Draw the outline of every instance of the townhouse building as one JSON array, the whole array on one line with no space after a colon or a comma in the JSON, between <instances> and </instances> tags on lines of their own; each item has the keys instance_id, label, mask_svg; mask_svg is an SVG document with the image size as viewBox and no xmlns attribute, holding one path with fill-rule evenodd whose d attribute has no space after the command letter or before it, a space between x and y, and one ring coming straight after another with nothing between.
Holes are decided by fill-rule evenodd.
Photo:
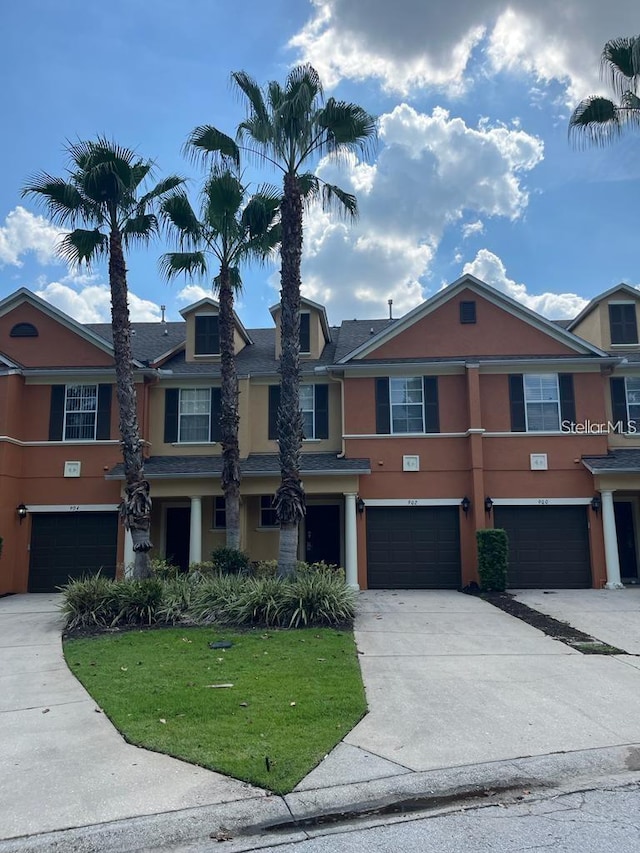
<instances>
[{"instance_id":1,"label":"townhouse building","mask_svg":"<svg viewBox=\"0 0 640 853\"><path fill-rule=\"evenodd\" d=\"M638 340L638 291L624 284L599 296L574 320L554 324L472 276L464 276L400 319L346 320L332 328L322 305L302 299L300 403L305 431L300 467L308 504L299 539L299 559L343 564L350 584L375 588L459 588L477 579L476 530L493 526L507 529L510 543L509 583L513 587L588 587L637 582L640 478L640 344ZM123 485L110 324L81 324L23 288L0 302L0 535L5 541L0 563L0 593L52 590L72 576L99 570L111 577L132 560L131 541L121 528L117 512ZM186 568L225 543L225 508L220 485L221 451L219 440L220 370L217 302L205 299L183 309L181 322L133 323L132 342L146 475L151 485L153 552ZM240 389L241 543L253 560L276 558L279 532L271 500L279 482L276 423L279 394L279 306L275 305L270 328L248 330L236 317L235 346Z\"/></svg>"}]
</instances>

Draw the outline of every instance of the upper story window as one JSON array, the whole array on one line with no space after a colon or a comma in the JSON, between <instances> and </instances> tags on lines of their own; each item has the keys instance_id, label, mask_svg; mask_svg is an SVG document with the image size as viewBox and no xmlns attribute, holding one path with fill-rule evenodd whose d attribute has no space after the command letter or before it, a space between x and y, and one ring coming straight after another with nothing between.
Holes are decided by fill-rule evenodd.
<instances>
[{"instance_id":1,"label":"upper story window","mask_svg":"<svg viewBox=\"0 0 640 853\"><path fill-rule=\"evenodd\" d=\"M511 419L511 430L515 432L549 432L570 431L570 424L575 422L575 408L573 382L573 376L569 374L545 373L547 374L514 374L509 377L509 384Z\"/></svg>"},{"instance_id":2,"label":"upper story window","mask_svg":"<svg viewBox=\"0 0 640 853\"><path fill-rule=\"evenodd\" d=\"M387 377L376 379L376 433L381 434L434 433L439 431L438 378L434 376L422 377Z\"/></svg>"},{"instance_id":3,"label":"upper story window","mask_svg":"<svg viewBox=\"0 0 640 853\"><path fill-rule=\"evenodd\" d=\"M197 315L195 318L195 342L194 353L197 355L220 355L219 325L219 319L217 315Z\"/></svg>"},{"instance_id":4,"label":"upper story window","mask_svg":"<svg viewBox=\"0 0 640 853\"><path fill-rule=\"evenodd\" d=\"M614 425L614 431L618 433L630 433L637 434L640 429L640 377L632 377L612 377L610 381L612 408L612 418Z\"/></svg>"},{"instance_id":5,"label":"upper story window","mask_svg":"<svg viewBox=\"0 0 640 853\"><path fill-rule=\"evenodd\" d=\"M472 300L469 301L462 301L459 303L460 321L461 324L476 324L476 302Z\"/></svg>"},{"instance_id":6,"label":"upper story window","mask_svg":"<svg viewBox=\"0 0 640 853\"><path fill-rule=\"evenodd\" d=\"M260 497L260 527L275 527L279 526L278 523L276 511L273 505L273 500L272 496L269 495Z\"/></svg>"},{"instance_id":7,"label":"upper story window","mask_svg":"<svg viewBox=\"0 0 640 853\"><path fill-rule=\"evenodd\" d=\"M329 439L329 417L328 384L301 384L299 390L300 409L303 421L303 435L305 440L316 440ZM278 440L277 419L280 397L280 385L273 385L269 387L268 412L268 436L270 440Z\"/></svg>"},{"instance_id":8,"label":"upper story window","mask_svg":"<svg viewBox=\"0 0 640 853\"><path fill-rule=\"evenodd\" d=\"M300 313L300 353L305 354L309 354L311 350L310 333L310 313Z\"/></svg>"},{"instance_id":9,"label":"upper story window","mask_svg":"<svg viewBox=\"0 0 640 853\"><path fill-rule=\"evenodd\" d=\"M108 384L70 384L51 386L51 399L49 425L49 441L90 441L110 439L111 403L112 386Z\"/></svg>"},{"instance_id":10,"label":"upper story window","mask_svg":"<svg viewBox=\"0 0 640 853\"><path fill-rule=\"evenodd\" d=\"M22 322L13 326L10 332L10 337L37 337L39 333L36 327L32 323L26 322Z\"/></svg>"},{"instance_id":11,"label":"upper story window","mask_svg":"<svg viewBox=\"0 0 640 853\"><path fill-rule=\"evenodd\" d=\"M207 443L219 441L221 437L220 421L221 407L221 389L217 387L210 388L201 387L199 388L169 388L165 390L165 409L164 442L169 444L182 443Z\"/></svg>"},{"instance_id":12,"label":"upper story window","mask_svg":"<svg viewBox=\"0 0 640 853\"><path fill-rule=\"evenodd\" d=\"M213 518L212 520L214 529L226 529L226 505L225 498L221 496L214 497L213 510Z\"/></svg>"},{"instance_id":13,"label":"upper story window","mask_svg":"<svg viewBox=\"0 0 640 853\"><path fill-rule=\"evenodd\" d=\"M635 302L609 303L610 336L612 344L638 344L638 334L636 314L636 306Z\"/></svg>"}]
</instances>

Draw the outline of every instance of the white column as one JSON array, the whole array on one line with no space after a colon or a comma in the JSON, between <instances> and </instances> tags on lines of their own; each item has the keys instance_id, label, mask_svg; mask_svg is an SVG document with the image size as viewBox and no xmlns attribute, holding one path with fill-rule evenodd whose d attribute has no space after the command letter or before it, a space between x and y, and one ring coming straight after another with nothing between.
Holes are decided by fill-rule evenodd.
<instances>
[{"instance_id":1,"label":"white column","mask_svg":"<svg viewBox=\"0 0 640 853\"><path fill-rule=\"evenodd\" d=\"M124 540L124 572L125 578L131 577L135 555L133 548L133 539L130 531L125 529Z\"/></svg>"},{"instance_id":2,"label":"white column","mask_svg":"<svg viewBox=\"0 0 640 853\"><path fill-rule=\"evenodd\" d=\"M601 490L603 527L607 578L606 589L623 589L621 581L617 538L613 499L613 492L610 490Z\"/></svg>"},{"instance_id":3,"label":"white column","mask_svg":"<svg viewBox=\"0 0 640 853\"><path fill-rule=\"evenodd\" d=\"M202 499L198 496L192 496L190 499L191 503L190 526L189 563L198 563L202 561Z\"/></svg>"},{"instance_id":4,"label":"white column","mask_svg":"<svg viewBox=\"0 0 640 853\"><path fill-rule=\"evenodd\" d=\"M357 570L357 529L356 506L356 493L345 493L345 565L346 581L347 585L355 589L359 589Z\"/></svg>"}]
</instances>

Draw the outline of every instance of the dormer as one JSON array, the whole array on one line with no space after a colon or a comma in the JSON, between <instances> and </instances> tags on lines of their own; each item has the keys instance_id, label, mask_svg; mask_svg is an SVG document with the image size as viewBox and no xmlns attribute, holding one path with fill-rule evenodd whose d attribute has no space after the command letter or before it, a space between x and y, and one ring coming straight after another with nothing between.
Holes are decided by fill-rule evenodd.
<instances>
[{"instance_id":1,"label":"dormer","mask_svg":"<svg viewBox=\"0 0 640 853\"><path fill-rule=\"evenodd\" d=\"M639 331L640 327L640 293L637 289L626 284L620 284L592 300L568 326L570 331L604 350L613 351L635 350L640 349Z\"/></svg>"},{"instance_id":2,"label":"dormer","mask_svg":"<svg viewBox=\"0 0 640 853\"><path fill-rule=\"evenodd\" d=\"M207 296L199 301L184 308L180 312L186 323L185 361L189 362L212 361L220 361L219 303ZM234 311L234 354L238 354L245 346L252 343L250 336Z\"/></svg>"},{"instance_id":3,"label":"dormer","mask_svg":"<svg viewBox=\"0 0 640 853\"><path fill-rule=\"evenodd\" d=\"M316 360L320 358L326 344L331 341L331 334L324 306L304 297L300 298L300 360ZM275 357L279 360L281 353L281 306L279 302L269 309L276 326L276 346Z\"/></svg>"}]
</instances>

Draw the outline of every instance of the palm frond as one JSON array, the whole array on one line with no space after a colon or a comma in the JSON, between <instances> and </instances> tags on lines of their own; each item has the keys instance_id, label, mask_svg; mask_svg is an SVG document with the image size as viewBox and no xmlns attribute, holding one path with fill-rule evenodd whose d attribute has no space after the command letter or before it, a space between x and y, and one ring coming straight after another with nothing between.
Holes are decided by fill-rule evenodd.
<instances>
[{"instance_id":1,"label":"palm frond","mask_svg":"<svg viewBox=\"0 0 640 853\"><path fill-rule=\"evenodd\" d=\"M570 141L578 147L593 144L603 146L609 144L611 140L620 134L623 124L619 107L610 100L600 96L590 96L579 103L570 118L568 132Z\"/></svg>"},{"instance_id":2,"label":"palm frond","mask_svg":"<svg viewBox=\"0 0 640 853\"><path fill-rule=\"evenodd\" d=\"M338 186L326 183L322 183L321 187L322 203L323 209L337 209L338 213L346 218L356 219L358 215L358 210L356 197L339 188Z\"/></svg>"},{"instance_id":3,"label":"palm frond","mask_svg":"<svg viewBox=\"0 0 640 853\"><path fill-rule=\"evenodd\" d=\"M247 231L251 238L261 235L265 235L274 225L278 215L281 198L279 193L272 187L272 192L259 192L252 196L242 212L241 220L243 228Z\"/></svg>"},{"instance_id":4,"label":"palm frond","mask_svg":"<svg viewBox=\"0 0 640 853\"><path fill-rule=\"evenodd\" d=\"M64 237L59 246L58 253L66 262L73 266L85 266L90 267L97 258L108 256L109 248L109 239L107 235L102 233L97 229L93 230L76 229Z\"/></svg>"},{"instance_id":5,"label":"palm frond","mask_svg":"<svg viewBox=\"0 0 640 853\"><path fill-rule=\"evenodd\" d=\"M240 157L237 144L233 139L212 126L208 125L203 125L195 128L189 135L183 149L183 153L193 161L205 161L211 155L230 161L239 166Z\"/></svg>"},{"instance_id":6,"label":"palm frond","mask_svg":"<svg viewBox=\"0 0 640 853\"><path fill-rule=\"evenodd\" d=\"M317 150L322 154L329 152L338 154L354 151L358 151L366 156L371 156L377 144L377 119L358 105L341 101L337 101L331 98L317 116L317 124L326 132L318 137Z\"/></svg>"},{"instance_id":7,"label":"palm frond","mask_svg":"<svg viewBox=\"0 0 640 853\"><path fill-rule=\"evenodd\" d=\"M639 53L638 37L622 37L607 41L602 52L600 66L600 74L602 79L609 83L615 93L619 95L631 88L635 89L640 79L640 67L638 63Z\"/></svg>"},{"instance_id":8,"label":"palm frond","mask_svg":"<svg viewBox=\"0 0 640 853\"><path fill-rule=\"evenodd\" d=\"M316 175L310 172L306 172L298 176L298 184L303 198L308 205L319 197L320 191L320 182Z\"/></svg>"},{"instance_id":9,"label":"palm frond","mask_svg":"<svg viewBox=\"0 0 640 853\"><path fill-rule=\"evenodd\" d=\"M158 223L155 215L150 213L143 213L129 217L122 227L122 234L124 245L128 247L136 243L141 243L145 244L158 232Z\"/></svg>"},{"instance_id":10,"label":"palm frond","mask_svg":"<svg viewBox=\"0 0 640 853\"><path fill-rule=\"evenodd\" d=\"M265 103L262 91L256 81L245 71L238 71L231 74L232 81L236 88L246 97L251 113L261 121L269 121L269 115Z\"/></svg>"},{"instance_id":11,"label":"palm frond","mask_svg":"<svg viewBox=\"0 0 640 853\"><path fill-rule=\"evenodd\" d=\"M202 194L203 208L203 218L210 224L220 230L220 223L236 218L242 205L245 193L245 189L236 174L228 169L214 168L205 183Z\"/></svg>"},{"instance_id":12,"label":"palm frond","mask_svg":"<svg viewBox=\"0 0 640 853\"><path fill-rule=\"evenodd\" d=\"M33 176L21 192L21 197L36 196L41 198L52 220L56 223L62 225L74 224L79 218L84 216L86 212L85 201L77 188L72 184L43 172Z\"/></svg>"},{"instance_id":13,"label":"palm frond","mask_svg":"<svg viewBox=\"0 0 640 853\"><path fill-rule=\"evenodd\" d=\"M138 204L141 208L153 201L161 201L165 197L170 195L176 190L182 187L185 182L184 178L176 175L172 175L165 178L157 183L151 190L146 193L139 199Z\"/></svg>"},{"instance_id":14,"label":"palm frond","mask_svg":"<svg viewBox=\"0 0 640 853\"><path fill-rule=\"evenodd\" d=\"M188 247L196 248L202 238L202 227L196 215L186 194L179 191L163 201L160 207L160 214L165 225L170 227L182 248Z\"/></svg>"},{"instance_id":15,"label":"palm frond","mask_svg":"<svg viewBox=\"0 0 640 853\"><path fill-rule=\"evenodd\" d=\"M206 257L202 251L195 251L193 252L176 252L163 254L160 259L159 266L162 277L169 281L181 275L188 277L207 276L208 268Z\"/></svg>"},{"instance_id":16,"label":"palm frond","mask_svg":"<svg viewBox=\"0 0 640 853\"><path fill-rule=\"evenodd\" d=\"M239 269L237 266L232 266L227 269L227 279L228 283L235 294L241 293L242 288L242 282ZM222 273L220 273L213 278L213 285L214 289L219 292L223 279Z\"/></svg>"}]
</instances>

